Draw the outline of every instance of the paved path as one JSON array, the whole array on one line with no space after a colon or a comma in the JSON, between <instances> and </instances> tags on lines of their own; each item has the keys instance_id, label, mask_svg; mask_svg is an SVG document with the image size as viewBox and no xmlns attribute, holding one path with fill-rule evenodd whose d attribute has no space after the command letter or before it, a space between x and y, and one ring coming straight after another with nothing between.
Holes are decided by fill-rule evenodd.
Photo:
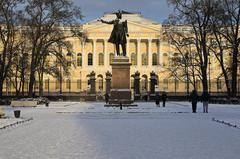
<instances>
[{"instance_id":1,"label":"paved path","mask_svg":"<svg viewBox=\"0 0 240 159\"><path fill-rule=\"evenodd\" d=\"M22 116L26 118L33 117L33 121L6 130L0 131L0 158L3 159L99 159L160 159L158 158L170 159L239 159L240 153L240 130L212 121L212 117L225 120L229 119L234 120L239 120L240 116L240 107L232 106L226 109L225 106L212 107L209 114L198 113L192 114L188 103L168 103L167 108L156 108L153 103L140 103L138 108L132 108L121 111L116 108L103 108L103 103L51 103L49 108L43 107L22 109ZM11 115L11 109L7 109L7 114ZM197 111L201 111L200 107Z\"/></svg>"}]
</instances>

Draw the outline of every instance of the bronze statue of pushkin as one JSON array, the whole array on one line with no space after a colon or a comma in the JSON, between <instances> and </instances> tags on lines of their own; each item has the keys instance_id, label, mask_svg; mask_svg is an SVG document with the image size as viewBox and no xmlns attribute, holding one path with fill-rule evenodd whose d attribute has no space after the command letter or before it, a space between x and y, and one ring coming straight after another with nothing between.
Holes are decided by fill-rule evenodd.
<instances>
[{"instance_id":1,"label":"bronze statue of pushkin","mask_svg":"<svg viewBox=\"0 0 240 159\"><path fill-rule=\"evenodd\" d=\"M127 38L125 37L129 36L128 33L128 31L127 20L123 21L122 18L122 11L119 10L119 11L115 13L117 18L114 20L108 22L101 19L99 20L103 23L109 24L113 24L114 26L109 39L108 42L115 44L116 48L117 55L120 56L120 45L121 45L123 53L123 56L126 56L126 48Z\"/></svg>"}]
</instances>

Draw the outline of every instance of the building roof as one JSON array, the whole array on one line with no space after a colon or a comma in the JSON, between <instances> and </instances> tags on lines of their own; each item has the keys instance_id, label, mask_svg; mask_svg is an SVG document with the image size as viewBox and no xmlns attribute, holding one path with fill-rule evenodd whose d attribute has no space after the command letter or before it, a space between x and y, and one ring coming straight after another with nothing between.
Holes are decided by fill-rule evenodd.
<instances>
[{"instance_id":1,"label":"building roof","mask_svg":"<svg viewBox=\"0 0 240 159\"><path fill-rule=\"evenodd\" d=\"M134 12L122 11L122 19L125 20L131 21L136 23L147 24L155 25L159 25L160 23L153 21L149 19L144 18L142 14L139 12ZM102 19L106 21L110 21L116 19L116 17L115 13L119 11L114 11L112 12L105 12L103 16L101 18L97 19L94 20L87 23L85 24L91 24L89 25L93 24L102 23L97 20Z\"/></svg>"}]
</instances>

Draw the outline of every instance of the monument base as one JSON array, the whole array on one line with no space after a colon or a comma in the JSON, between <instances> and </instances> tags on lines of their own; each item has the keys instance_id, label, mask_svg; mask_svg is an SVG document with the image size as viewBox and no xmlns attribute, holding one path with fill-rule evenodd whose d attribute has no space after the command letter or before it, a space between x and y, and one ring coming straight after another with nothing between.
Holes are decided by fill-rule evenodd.
<instances>
[{"instance_id":1,"label":"monument base","mask_svg":"<svg viewBox=\"0 0 240 159\"><path fill-rule=\"evenodd\" d=\"M133 103L133 100L131 98L131 90L129 89L112 89L110 93L110 97L109 104L121 104L119 103L125 104L129 104Z\"/></svg>"},{"instance_id":2,"label":"monument base","mask_svg":"<svg viewBox=\"0 0 240 159\"><path fill-rule=\"evenodd\" d=\"M134 96L134 100L141 100L141 95L139 94L135 94Z\"/></svg>"}]
</instances>

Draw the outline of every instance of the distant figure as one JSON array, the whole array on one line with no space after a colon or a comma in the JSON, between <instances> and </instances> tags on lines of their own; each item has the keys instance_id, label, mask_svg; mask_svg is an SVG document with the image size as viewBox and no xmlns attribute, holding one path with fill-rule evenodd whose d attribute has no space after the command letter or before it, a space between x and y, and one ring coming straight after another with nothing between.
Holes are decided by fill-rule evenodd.
<instances>
[{"instance_id":1,"label":"distant figure","mask_svg":"<svg viewBox=\"0 0 240 159\"><path fill-rule=\"evenodd\" d=\"M203 113L208 113L208 104L210 96L209 93L204 91L202 94L202 97L201 97L203 104Z\"/></svg>"},{"instance_id":2,"label":"distant figure","mask_svg":"<svg viewBox=\"0 0 240 159\"><path fill-rule=\"evenodd\" d=\"M122 18L122 11L119 10L119 11L115 13L117 17L116 19L108 22L101 19L98 21L102 21L100 22L108 24L113 24L114 26L109 39L108 42L115 44L116 48L117 55L120 56L120 49L119 45L121 45L123 53L123 56L126 56L126 46L127 40L126 36L130 36L128 34L127 20L123 21Z\"/></svg>"},{"instance_id":3,"label":"distant figure","mask_svg":"<svg viewBox=\"0 0 240 159\"><path fill-rule=\"evenodd\" d=\"M110 95L109 97L108 93L105 93L105 101L107 105L109 102Z\"/></svg>"},{"instance_id":4,"label":"distant figure","mask_svg":"<svg viewBox=\"0 0 240 159\"><path fill-rule=\"evenodd\" d=\"M196 90L193 90L190 95L190 100L192 103L192 112L195 113L196 113L198 99L198 95Z\"/></svg>"},{"instance_id":5,"label":"distant figure","mask_svg":"<svg viewBox=\"0 0 240 159\"><path fill-rule=\"evenodd\" d=\"M157 93L155 97L155 102L157 107L160 107L160 95Z\"/></svg>"},{"instance_id":6,"label":"distant figure","mask_svg":"<svg viewBox=\"0 0 240 159\"><path fill-rule=\"evenodd\" d=\"M163 106L164 107L165 107L166 99L167 101L167 96L166 92L163 92L162 94Z\"/></svg>"},{"instance_id":7,"label":"distant figure","mask_svg":"<svg viewBox=\"0 0 240 159\"><path fill-rule=\"evenodd\" d=\"M120 110L122 110L122 102L120 102Z\"/></svg>"}]
</instances>

